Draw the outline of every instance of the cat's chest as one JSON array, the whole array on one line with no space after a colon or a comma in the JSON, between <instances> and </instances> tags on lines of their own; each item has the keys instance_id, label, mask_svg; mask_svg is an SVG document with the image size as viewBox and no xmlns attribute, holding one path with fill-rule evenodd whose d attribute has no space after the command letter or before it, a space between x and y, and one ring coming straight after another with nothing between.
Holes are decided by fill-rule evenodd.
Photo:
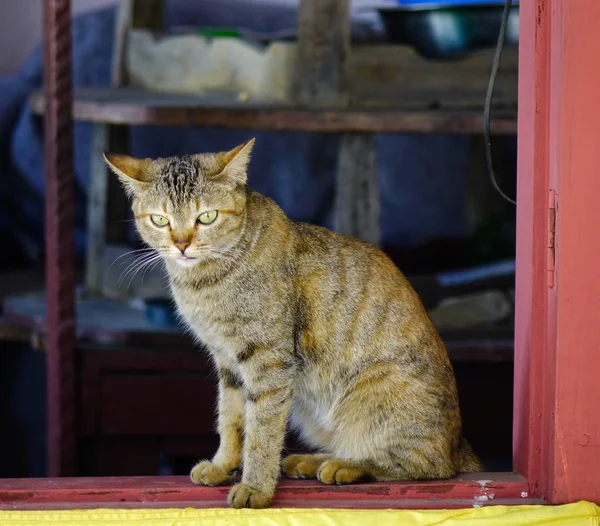
<instances>
[{"instance_id":1,"label":"cat's chest","mask_svg":"<svg viewBox=\"0 0 600 526\"><path fill-rule=\"evenodd\" d=\"M191 291L173 289L173 294L179 313L183 320L196 336L213 351L222 350L235 351L238 347L242 347L245 337L243 327L239 322L245 315L244 308L226 294L208 294L201 291Z\"/></svg>"}]
</instances>

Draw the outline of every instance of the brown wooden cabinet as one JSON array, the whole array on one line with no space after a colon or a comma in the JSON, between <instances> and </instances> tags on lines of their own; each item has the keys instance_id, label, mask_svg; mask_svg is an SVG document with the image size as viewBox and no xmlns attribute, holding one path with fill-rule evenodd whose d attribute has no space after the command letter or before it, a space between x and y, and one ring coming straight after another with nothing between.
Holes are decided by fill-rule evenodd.
<instances>
[{"instance_id":1,"label":"brown wooden cabinet","mask_svg":"<svg viewBox=\"0 0 600 526\"><path fill-rule=\"evenodd\" d=\"M215 433L216 378L207 355L191 346L188 350L175 350L122 347L84 346L78 350L78 397L76 410L78 417L78 451L82 475L93 476L116 475L151 475L174 469L181 470L181 464L190 459L212 457L219 441Z\"/></svg>"}]
</instances>

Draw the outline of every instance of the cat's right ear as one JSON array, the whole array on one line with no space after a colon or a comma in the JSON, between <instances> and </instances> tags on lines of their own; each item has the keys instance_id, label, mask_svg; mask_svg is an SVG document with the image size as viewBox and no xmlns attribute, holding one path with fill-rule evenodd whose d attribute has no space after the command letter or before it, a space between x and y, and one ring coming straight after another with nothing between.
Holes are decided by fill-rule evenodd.
<instances>
[{"instance_id":1,"label":"cat's right ear","mask_svg":"<svg viewBox=\"0 0 600 526\"><path fill-rule=\"evenodd\" d=\"M134 194L139 192L146 188L150 183L150 178L147 171L148 167L152 161L151 159L139 159L125 155L105 152L103 152L104 158L110 169L117 175L128 194Z\"/></svg>"}]
</instances>

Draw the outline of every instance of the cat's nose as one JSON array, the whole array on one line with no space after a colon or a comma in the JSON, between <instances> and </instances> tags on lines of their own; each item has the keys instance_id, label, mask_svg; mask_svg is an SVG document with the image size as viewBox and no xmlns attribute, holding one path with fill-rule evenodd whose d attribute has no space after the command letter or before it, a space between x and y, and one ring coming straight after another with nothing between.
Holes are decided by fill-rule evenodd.
<instances>
[{"instance_id":1,"label":"cat's nose","mask_svg":"<svg viewBox=\"0 0 600 526\"><path fill-rule=\"evenodd\" d=\"M174 241L174 245L180 250L182 254L184 253L186 249L190 244L190 242L188 241Z\"/></svg>"}]
</instances>

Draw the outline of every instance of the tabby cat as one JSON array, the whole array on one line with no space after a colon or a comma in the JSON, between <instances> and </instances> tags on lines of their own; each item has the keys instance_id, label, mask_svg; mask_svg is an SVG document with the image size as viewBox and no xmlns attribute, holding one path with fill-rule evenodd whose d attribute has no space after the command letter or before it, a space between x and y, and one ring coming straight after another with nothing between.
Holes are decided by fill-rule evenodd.
<instances>
[{"instance_id":1,"label":"tabby cat","mask_svg":"<svg viewBox=\"0 0 600 526\"><path fill-rule=\"evenodd\" d=\"M445 347L415 292L391 260L375 247L316 226L291 221L273 201L247 187L247 170L254 139L228 152L144 160L116 154L105 154L106 161L133 197L132 207L140 237L163 258L180 316L210 352L219 375L218 430L221 444L212 460L200 461L190 472L194 484L219 485L230 483L233 471L243 466L242 481L231 489L227 502L235 508L263 508L271 503L281 469L291 478L316 478L324 484L344 484L367 480L446 479L461 471L480 471L484 468L462 435L455 380ZM289 456L280 462L287 422L319 453Z\"/></svg>"}]
</instances>

